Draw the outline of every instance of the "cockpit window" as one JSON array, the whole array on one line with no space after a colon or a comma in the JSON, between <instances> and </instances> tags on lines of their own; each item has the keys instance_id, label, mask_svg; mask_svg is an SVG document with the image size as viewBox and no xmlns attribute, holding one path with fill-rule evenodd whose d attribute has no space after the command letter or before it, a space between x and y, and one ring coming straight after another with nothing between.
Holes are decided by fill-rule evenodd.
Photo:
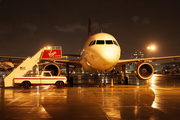
<instances>
[{"instance_id":1,"label":"cockpit window","mask_svg":"<svg viewBox=\"0 0 180 120\"><path fill-rule=\"evenodd\" d=\"M96 44L100 45L101 43L101 45L105 44L110 45L115 44L113 45L119 46L117 42L114 40L96 40L98 41L95 40L93 41L91 41L89 45L90 46L92 46Z\"/></svg>"},{"instance_id":2,"label":"cockpit window","mask_svg":"<svg viewBox=\"0 0 180 120\"><path fill-rule=\"evenodd\" d=\"M114 44L118 46L119 46L117 42L115 41L113 41Z\"/></svg>"},{"instance_id":3,"label":"cockpit window","mask_svg":"<svg viewBox=\"0 0 180 120\"><path fill-rule=\"evenodd\" d=\"M91 41L89 45L90 46L94 45L96 41L94 40L95 41Z\"/></svg>"},{"instance_id":4,"label":"cockpit window","mask_svg":"<svg viewBox=\"0 0 180 120\"><path fill-rule=\"evenodd\" d=\"M97 43L95 44L104 44L104 40L97 40Z\"/></svg>"},{"instance_id":5,"label":"cockpit window","mask_svg":"<svg viewBox=\"0 0 180 120\"><path fill-rule=\"evenodd\" d=\"M94 40L91 45L91 46L95 44L96 40Z\"/></svg>"},{"instance_id":6,"label":"cockpit window","mask_svg":"<svg viewBox=\"0 0 180 120\"><path fill-rule=\"evenodd\" d=\"M89 45L90 47L91 45L94 41L91 41Z\"/></svg>"},{"instance_id":7,"label":"cockpit window","mask_svg":"<svg viewBox=\"0 0 180 120\"><path fill-rule=\"evenodd\" d=\"M106 44L113 44L112 40L106 40Z\"/></svg>"}]
</instances>

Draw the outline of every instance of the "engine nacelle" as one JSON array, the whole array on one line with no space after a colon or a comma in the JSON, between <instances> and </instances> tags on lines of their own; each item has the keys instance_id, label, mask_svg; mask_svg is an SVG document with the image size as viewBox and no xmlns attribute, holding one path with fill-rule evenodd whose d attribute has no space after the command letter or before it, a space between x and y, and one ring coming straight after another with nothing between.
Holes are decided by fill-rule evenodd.
<instances>
[{"instance_id":1,"label":"engine nacelle","mask_svg":"<svg viewBox=\"0 0 180 120\"><path fill-rule=\"evenodd\" d=\"M144 62L139 64L136 66L135 72L137 77L138 78L142 80L146 80L150 79L153 75L154 74L154 70L153 66L149 63Z\"/></svg>"},{"instance_id":2,"label":"engine nacelle","mask_svg":"<svg viewBox=\"0 0 180 120\"><path fill-rule=\"evenodd\" d=\"M43 71L51 71L52 75L55 76L59 76L60 74L60 68L58 64L57 66L57 64L52 62L52 63L47 64L43 69Z\"/></svg>"}]
</instances>

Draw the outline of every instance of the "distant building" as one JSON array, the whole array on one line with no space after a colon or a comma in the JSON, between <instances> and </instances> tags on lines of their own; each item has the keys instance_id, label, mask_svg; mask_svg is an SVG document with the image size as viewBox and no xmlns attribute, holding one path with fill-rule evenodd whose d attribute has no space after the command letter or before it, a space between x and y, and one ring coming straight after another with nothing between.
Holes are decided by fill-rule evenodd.
<instances>
[{"instance_id":1,"label":"distant building","mask_svg":"<svg viewBox=\"0 0 180 120\"><path fill-rule=\"evenodd\" d=\"M139 49L141 50L138 50L135 52L131 54L131 58L134 59L138 59L146 57L145 56L145 52L144 54L143 49Z\"/></svg>"},{"instance_id":2,"label":"distant building","mask_svg":"<svg viewBox=\"0 0 180 120\"><path fill-rule=\"evenodd\" d=\"M144 58L145 57L145 53L144 53L143 49L139 49L141 50L138 50L131 54L131 59L137 59ZM126 66L127 68L126 67L127 71L131 71L131 72L135 70L135 68L137 65L137 63L134 63Z\"/></svg>"}]
</instances>

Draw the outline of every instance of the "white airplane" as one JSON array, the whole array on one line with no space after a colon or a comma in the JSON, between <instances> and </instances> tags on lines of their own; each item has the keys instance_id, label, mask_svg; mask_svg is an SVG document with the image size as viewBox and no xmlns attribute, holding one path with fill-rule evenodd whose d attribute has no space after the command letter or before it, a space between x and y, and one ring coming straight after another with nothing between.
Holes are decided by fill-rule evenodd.
<instances>
[{"instance_id":1,"label":"white airplane","mask_svg":"<svg viewBox=\"0 0 180 120\"><path fill-rule=\"evenodd\" d=\"M65 60L54 60L56 61L68 64L81 65L83 69L85 72L96 73L101 73L103 80L103 73L105 73L109 72L116 66L123 66L123 65L132 63L137 62L139 63L136 68L136 72L135 70L136 75L139 79L146 80L150 79L152 76L154 72L153 66L149 63L143 61L151 60L153 61L163 59L172 59L177 60L175 59L180 58L180 56L176 56L158 57L150 58L132 59L128 59L120 60L121 50L120 46L115 38L111 35L107 33L98 33L94 35L91 36L90 22L90 18L89 20L88 29L88 39L85 44L83 49L80 55L80 59L79 61ZM122 79L128 80L127 79L127 78L124 74L125 78ZM125 68L123 72L125 75Z\"/></svg>"},{"instance_id":2,"label":"white airplane","mask_svg":"<svg viewBox=\"0 0 180 120\"><path fill-rule=\"evenodd\" d=\"M68 55L71 56L80 57L80 60L64 60L55 58L49 59L48 58L47 61L52 61L51 63L46 65L43 70L50 69L52 69L57 72L59 76L60 70L59 66L55 63L63 63L67 64L67 70L68 76L67 76L69 79L69 65L79 66L83 67L82 68L85 72L96 73L101 73L101 78L103 82L103 74L111 71L114 67L119 66L124 66L127 64L138 62L138 64L135 71L136 75L139 79L146 80L150 79L152 76L154 72L153 66L149 63L144 61L150 60L154 61L162 59L172 59L176 60L176 59L180 58L180 56L176 56L158 57L151 58L131 59L124 59L120 60L121 50L120 46L115 38L111 35L107 33L98 33L91 36L91 29L90 20L89 18L88 29L88 38L80 55L76 55L70 54ZM125 67L123 67L123 74L125 82L128 81L128 80L125 74ZM13 57L0 56L0 58L11 58ZM26 58L21 57L17 57L17 59L24 59ZM99 82L99 86L102 86L101 82ZM46 59L44 59L42 60L46 60ZM16 58L15 56L14 59Z\"/></svg>"}]
</instances>

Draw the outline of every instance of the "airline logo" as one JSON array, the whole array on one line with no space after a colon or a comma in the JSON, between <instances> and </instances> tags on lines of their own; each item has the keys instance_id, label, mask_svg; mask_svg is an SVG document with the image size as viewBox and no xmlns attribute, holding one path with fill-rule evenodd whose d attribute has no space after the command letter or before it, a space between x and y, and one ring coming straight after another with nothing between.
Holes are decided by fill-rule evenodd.
<instances>
[{"instance_id":1,"label":"airline logo","mask_svg":"<svg viewBox=\"0 0 180 120\"><path fill-rule=\"evenodd\" d=\"M61 58L61 49L57 49L53 50L44 50L44 51L41 58L43 59L50 58Z\"/></svg>"}]
</instances>

